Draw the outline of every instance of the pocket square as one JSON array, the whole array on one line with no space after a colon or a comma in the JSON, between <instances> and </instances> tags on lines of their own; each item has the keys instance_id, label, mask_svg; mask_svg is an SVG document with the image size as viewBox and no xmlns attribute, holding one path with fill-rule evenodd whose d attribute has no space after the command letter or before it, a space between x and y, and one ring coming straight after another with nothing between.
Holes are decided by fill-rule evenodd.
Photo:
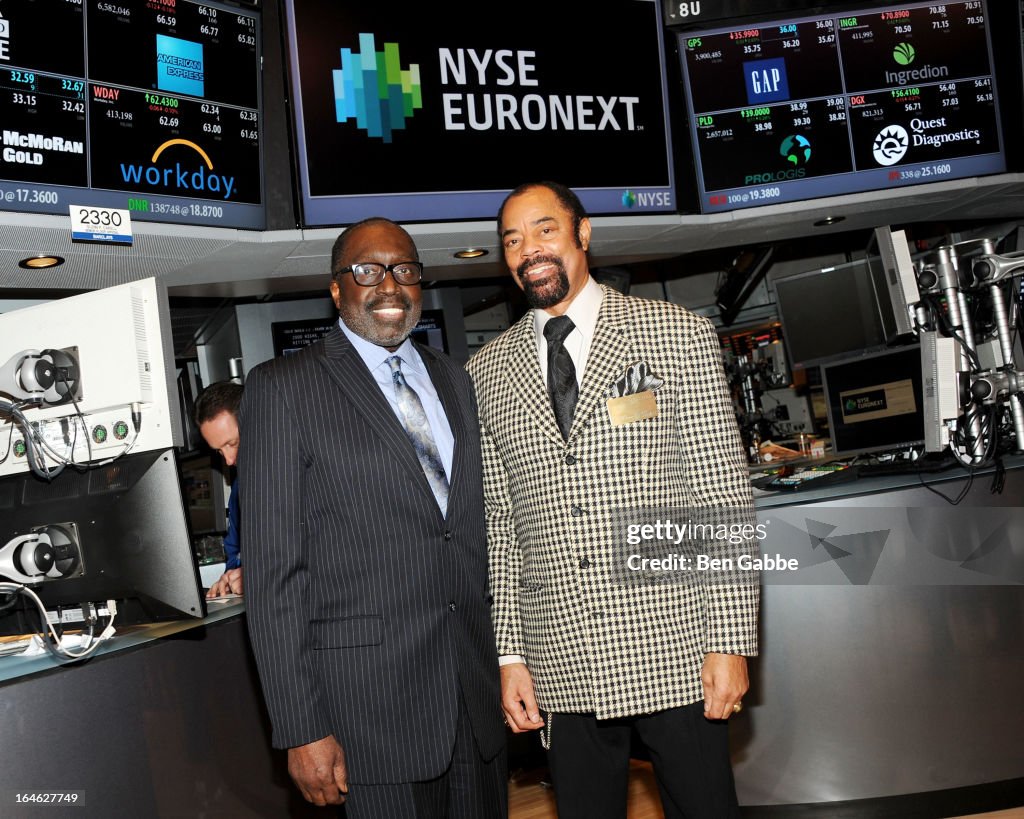
<instances>
[{"instance_id":1,"label":"pocket square","mask_svg":"<svg viewBox=\"0 0 1024 819\"><path fill-rule=\"evenodd\" d=\"M609 389L609 396L613 398L626 396L650 390L655 390L662 386L664 381L651 372L649 365L642 361L628 366L622 375L614 381Z\"/></svg>"}]
</instances>

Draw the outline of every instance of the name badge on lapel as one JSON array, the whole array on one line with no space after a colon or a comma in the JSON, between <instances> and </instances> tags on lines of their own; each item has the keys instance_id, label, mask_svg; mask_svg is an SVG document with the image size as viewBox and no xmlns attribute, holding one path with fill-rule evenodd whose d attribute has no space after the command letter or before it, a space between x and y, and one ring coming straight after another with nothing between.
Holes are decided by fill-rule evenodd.
<instances>
[{"instance_id":1,"label":"name badge on lapel","mask_svg":"<svg viewBox=\"0 0 1024 819\"><path fill-rule=\"evenodd\" d=\"M620 426L644 419L657 417L658 410L654 391L663 385L664 381L652 373L646 362L641 361L630 365L612 384L608 392L611 397L607 401L609 416L612 426Z\"/></svg>"},{"instance_id":2,"label":"name badge on lapel","mask_svg":"<svg viewBox=\"0 0 1024 819\"><path fill-rule=\"evenodd\" d=\"M640 420L657 417L658 412L655 395L651 390L645 391L625 396L607 399L607 404L610 420L612 426L621 426Z\"/></svg>"}]
</instances>

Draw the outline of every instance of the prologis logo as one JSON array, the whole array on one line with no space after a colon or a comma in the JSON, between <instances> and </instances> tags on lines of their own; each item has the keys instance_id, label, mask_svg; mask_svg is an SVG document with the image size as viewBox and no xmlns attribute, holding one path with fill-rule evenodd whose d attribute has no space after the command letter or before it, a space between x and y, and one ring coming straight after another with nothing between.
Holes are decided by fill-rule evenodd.
<instances>
[{"instance_id":1,"label":"prologis logo","mask_svg":"<svg viewBox=\"0 0 1024 819\"><path fill-rule=\"evenodd\" d=\"M187 195L196 192L203 194L220 194L225 199L229 199L236 191L234 178L213 173L214 166L210 158L202 148L189 140L173 139L165 142L156 149L148 165L121 163L120 168L123 179L126 183L167 189L169 193ZM173 166L161 167L156 164L163 153L174 146L182 146L192 149L201 157L203 163L196 166L183 166L180 161L175 161Z\"/></svg>"},{"instance_id":2,"label":"prologis logo","mask_svg":"<svg viewBox=\"0 0 1024 819\"><path fill-rule=\"evenodd\" d=\"M384 51L376 51L374 34L359 33L360 53L355 53L349 48L340 48L341 68L332 70L336 118L339 123L354 118L358 127L366 131L370 137L382 138L385 143L392 143L392 131L404 129L406 121L412 117L414 111L422 108L422 98L419 65L414 63L404 70L400 68L399 47L398 43L384 43Z\"/></svg>"},{"instance_id":3,"label":"prologis logo","mask_svg":"<svg viewBox=\"0 0 1024 819\"><path fill-rule=\"evenodd\" d=\"M811 145L808 139L801 135L790 135L785 138L780 147L780 154L785 157L786 161L796 166L809 162L811 157Z\"/></svg>"}]
</instances>

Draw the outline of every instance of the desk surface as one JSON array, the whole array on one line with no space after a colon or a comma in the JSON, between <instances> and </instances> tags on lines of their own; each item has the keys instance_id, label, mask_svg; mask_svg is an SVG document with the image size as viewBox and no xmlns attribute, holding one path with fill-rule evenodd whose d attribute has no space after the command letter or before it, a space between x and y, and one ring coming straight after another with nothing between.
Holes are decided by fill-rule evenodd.
<instances>
[{"instance_id":1,"label":"desk surface","mask_svg":"<svg viewBox=\"0 0 1024 819\"><path fill-rule=\"evenodd\" d=\"M100 645L94 654L83 662L90 662L94 658L136 647L162 638L234 617L244 612L244 598L235 598L226 600L208 603L208 614L205 618L185 619L156 623L145 626L134 626ZM11 655L0 658L0 685L10 681L69 665L73 667L76 663L58 663L48 652L31 656Z\"/></svg>"},{"instance_id":2,"label":"desk surface","mask_svg":"<svg viewBox=\"0 0 1024 819\"><path fill-rule=\"evenodd\" d=\"M941 489L940 484L961 484L971 478L971 473L963 468L957 467L939 472L927 472L861 477L838 484L824 485L820 488L804 488L797 491L772 491L754 490L755 506L759 508L799 505L867 495L879 494L926 485L935 486L945 493L950 492ZM1024 469L1024 455L1013 455L1003 459L1005 470ZM982 481L990 480L997 468L993 465L974 470L973 479ZM799 468L828 463L829 459L803 459L786 463ZM759 465L751 470L752 474L771 468L776 468L781 464L771 465Z\"/></svg>"}]
</instances>

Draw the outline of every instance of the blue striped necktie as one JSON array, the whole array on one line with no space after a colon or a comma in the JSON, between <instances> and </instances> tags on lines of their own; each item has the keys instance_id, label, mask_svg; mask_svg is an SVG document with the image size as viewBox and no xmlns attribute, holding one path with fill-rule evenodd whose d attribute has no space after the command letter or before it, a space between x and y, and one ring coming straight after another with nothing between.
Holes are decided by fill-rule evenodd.
<instances>
[{"instance_id":1,"label":"blue striped necktie","mask_svg":"<svg viewBox=\"0 0 1024 819\"><path fill-rule=\"evenodd\" d=\"M401 369L401 357L392 355L387 360L391 370L401 420L409 439L412 444L431 489L443 514L447 511L449 483L421 401L419 396L408 384Z\"/></svg>"}]
</instances>

